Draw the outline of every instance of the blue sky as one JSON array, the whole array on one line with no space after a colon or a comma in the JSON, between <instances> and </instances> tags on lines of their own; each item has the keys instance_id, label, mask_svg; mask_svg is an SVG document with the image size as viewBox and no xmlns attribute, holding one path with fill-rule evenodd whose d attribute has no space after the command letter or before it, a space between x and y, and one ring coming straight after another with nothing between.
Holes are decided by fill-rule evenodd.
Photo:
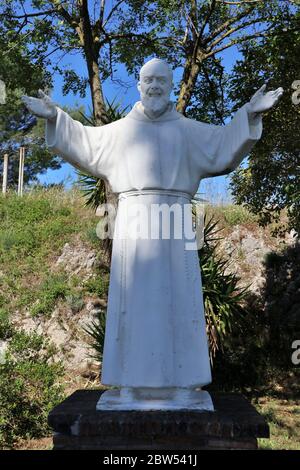
<instances>
[{"instance_id":1,"label":"blue sky","mask_svg":"<svg viewBox=\"0 0 300 470\"><path fill-rule=\"evenodd\" d=\"M104 94L111 102L115 97L125 108L127 105L132 106L135 102L139 100L139 94L137 90L134 77L129 76L124 66L120 65L117 70L116 76L120 79L127 82L131 85L129 88L124 88L108 79L103 86L104 90ZM203 197L208 199L212 202L225 203L229 201L230 197L228 187L229 178L225 176L205 179L200 185L199 192L203 194ZM52 97L58 105L75 107L83 104L87 112L91 105L91 99L89 91L87 86L87 96L83 99L78 95L71 93L64 97L62 91L63 81L62 77L56 74L53 81ZM66 188L69 188L76 179L76 173L72 166L66 163L58 170L49 170L44 174L38 176L41 183L56 183L64 181ZM73 68L80 76L86 76L86 66L84 61L79 53L76 55L66 55L59 64L69 68ZM230 71L233 65L239 56L237 48L231 48L222 52L222 56L226 71ZM181 74L181 70L176 70L174 74L174 81L180 80Z\"/></svg>"}]
</instances>

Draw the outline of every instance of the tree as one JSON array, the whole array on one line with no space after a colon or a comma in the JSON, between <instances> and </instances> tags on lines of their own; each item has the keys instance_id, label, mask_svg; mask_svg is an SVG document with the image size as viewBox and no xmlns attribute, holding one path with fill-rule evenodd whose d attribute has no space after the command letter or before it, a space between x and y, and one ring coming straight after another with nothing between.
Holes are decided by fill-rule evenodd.
<instances>
[{"instance_id":1,"label":"tree","mask_svg":"<svg viewBox=\"0 0 300 470\"><path fill-rule=\"evenodd\" d=\"M183 72L178 91L177 110L186 113L200 84L204 84L205 94L204 101L208 95L213 103L216 92L216 86L222 75L222 63L220 59L221 52L252 39L261 40L265 37L271 36L278 23L282 24L284 19L290 28L296 28L298 24L293 24L292 20L294 16L294 2L287 0L263 1L259 0L247 1L230 1L216 0L204 1L191 0L185 1L171 0L157 0L153 1L135 0L128 0L128 11L124 11L123 28L138 30L145 27L150 38L156 36L160 38L160 42L153 43L154 52L165 58L175 67L181 67ZM145 52L141 47L138 52L128 48L128 43L121 36L115 48L117 58L126 64L129 71L137 71L138 67L143 63ZM220 109L215 105L215 116L220 119ZM201 100L196 106L201 107ZM285 35L286 31L282 30L281 34Z\"/></svg>"},{"instance_id":2,"label":"tree","mask_svg":"<svg viewBox=\"0 0 300 470\"><path fill-rule=\"evenodd\" d=\"M109 120L103 89L103 83L109 76L115 80L115 63L124 63L128 71L135 73L148 55L158 55L166 59L175 67L182 67L183 71L182 79L178 88L178 111L186 113L193 103L194 92L204 82L209 84L208 90L213 107L200 92L195 98L202 99L219 121L223 118L224 106L219 109L217 84L223 67L218 54L227 49L252 38L262 38L271 34L281 15L293 16L293 2L289 0L264 1L260 0L241 1L203 0L120 0L110 3L110 8L105 0L89 2L85 0L67 2L56 0L33 0L26 3L27 11L22 1L3 0L0 11L12 34L26 38L31 45L31 57L36 61L48 62L49 67L64 74L65 79L64 92L78 91L84 96L87 84L91 93L94 118L96 125L106 124ZM57 53L62 54L80 53L86 65L87 76L80 77L71 69L62 69L57 62L53 59ZM203 104L196 102L194 108ZM107 197L111 198L108 186Z\"/></svg>"},{"instance_id":3,"label":"tree","mask_svg":"<svg viewBox=\"0 0 300 470\"><path fill-rule=\"evenodd\" d=\"M256 86L255 77L259 74L261 83L267 82L271 88L281 86L285 87L285 93L276 110L266 114L264 120L264 135L262 140L255 146L250 155L248 168L239 168L232 176L231 187L236 202L247 206L249 210L259 215L260 221L263 225L279 219L282 210L286 208L289 216L289 228L293 228L300 233L300 195L299 188L300 168L299 164L300 140L298 129L300 128L300 107L291 99L294 92L293 85L300 76L299 56L300 52L300 36L299 31L291 31L283 37L279 32L286 26L282 24L270 38L265 38L261 44L253 43L247 44L243 50L243 60L238 62L233 72L234 76L231 81L231 97L235 99L236 108L247 99ZM299 22L300 18L299 13L294 18Z\"/></svg>"},{"instance_id":4,"label":"tree","mask_svg":"<svg viewBox=\"0 0 300 470\"><path fill-rule=\"evenodd\" d=\"M20 96L25 93L35 93L36 89L51 83L51 76L45 69L42 62L33 63L26 43L21 36L16 35L10 31L8 25L4 22L0 27L0 77L6 86L5 102L0 107L0 154L8 153L10 157L9 162L8 181L9 185L16 185L18 178L18 152L20 145L27 145L25 164L24 181L26 183L35 178L37 173L41 173L50 168L55 169L60 167L61 160L50 154L45 147L42 126L23 108ZM3 159L0 158L0 172L2 176Z\"/></svg>"},{"instance_id":5,"label":"tree","mask_svg":"<svg viewBox=\"0 0 300 470\"><path fill-rule=\"evenodd\" d=\"M183 73L176 90L178 111L199 119L220 123L230 114L230 105L225 98L227 78L224 73L224 66L220 58L222 52L252 39L259 41L274 34L286 35L286 29L276 30L276 26L285 22L288 26L287 30L294 29L295 6L293 0L245 0L241 1L205 0L116 0L108 4L105 0L97 1L79 0L68 2L57 0L32 0L27 2L12 0L3 0L0 12L11 37L21 39L30 45L30 56L33 63L46 65L50 71L63 73L65 79L63 93L78 92L84 97L88 85L92 99L94 124L101 125L108 123L109 119L102 85L108 77L117 81L115 64L124 63L128 72L136 75L145 58L155 55L164 58L175 68L181 67ZM58 64L63 55L80 53L86 65L87 75L79 76L73 69L63 68ZM96 185L105 190L105 202L116 205L116 198L106 181Z\"/></svg>"}]
</instances>

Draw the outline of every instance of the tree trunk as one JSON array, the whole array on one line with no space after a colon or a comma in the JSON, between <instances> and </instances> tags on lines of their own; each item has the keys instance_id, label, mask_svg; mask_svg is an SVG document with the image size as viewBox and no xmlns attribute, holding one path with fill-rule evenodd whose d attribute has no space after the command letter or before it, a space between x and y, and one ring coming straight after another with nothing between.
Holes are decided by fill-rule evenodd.
<instances>
[{"instance_id":1,"label":"tree trunk","mask_svg":"<svg viewBox=\"0 0 300 470\"><path fill-rule=\"evenodd\" d=\"M200 68L198 64L194 62L193 58L189 57L186 62L184 70L183 77L181 84L180 92L177 103L177 111L185 114L186 109L189 105L197 78Z\"/></svg>"},{"instance_id":2,"label":"tree trunk","mask_svg":"<svg viewBox=\"0 0 300 470\"><path fill-rule=\"evenodd\" d=\"M94 120L97 126L105 125L109 123L109 119L107 115L106 108L104 101L103 93L102 88L100 77L99 66L97 60L90 51L86 51L86 58L88 70L90 90L92 99Z\"/></svg>"},{"instance_id":3,"label":"tree trunk","mask_svg":"<svg viewBox=\"0 0 300 470\"><path fill-rule=\"evenodd\" d=\"M101 82L99 68L97 61L92 57L91 51L87 51L86 56L88 68L90 88L92 98L94 119L97 126L105 125L109 123L109 118L108 118L104 101ZM110 185L108 181L104 180L105 186L105 195L106 203L113 205L116 212L117 206L117 195L112 192ZM110 259L111 258L112 248L113 224L114 220L108 219L108 229L111 238L104 241L104 247Z\"/></svg>"},{"instance_id":4,"label":"tree trunk","mask_svg":"<svg viewBox=\"0 0 300 470\"><path fill-rule=\"evenodd\" d=\"M89 81L93 106L93 111L96 125L108 124L108 118L104 101L98 63L100 53L100 49L98 44L95 40L89 14L88 3L86 0L79 0L79 9L80 21L76 29L82 46L84 51L88 71Z\"/></svg>"},{"instance_id":5,"label":"tree trunk","mask_svg":"<svg viewBox=\"0 0 300 470\"><path fill-rule=\"evenodd\" d=\"M98 43L96 42L91 23L88 8L88 2L85 0L81 0L79 8L80 16L80 22L77 28L77 32L84 50L88 72L90 89L91 93L93 108L93 113L96 126L104 125L109 123L109 121L104 100L98 60L99 62L100 49ZM105 186L105 199L107 204L112 204L116 210L117 207L117 195L113 193L108 182L104 180ZM112 245L111 239L106 239L104 242L104 246L110 258L111 257ZM109 219L108 227L111 238L113 233L113 227L111 222Z\"/></svg>"},{"instance_id":6,"label":"tree trunk","mask_svg":"<svg viewBox=\"0 0 300 470\"><path fill-rule=\"evenodd\" d=\"M182 80L180 90L180 92L177 103L177 111L185 114L186 109L190 103L199 72L201 68L201 64L205 58L205 56L198 53L197 60L196 62L193 56L189 56L186 61Z\"/></svg>"}]
</instances>

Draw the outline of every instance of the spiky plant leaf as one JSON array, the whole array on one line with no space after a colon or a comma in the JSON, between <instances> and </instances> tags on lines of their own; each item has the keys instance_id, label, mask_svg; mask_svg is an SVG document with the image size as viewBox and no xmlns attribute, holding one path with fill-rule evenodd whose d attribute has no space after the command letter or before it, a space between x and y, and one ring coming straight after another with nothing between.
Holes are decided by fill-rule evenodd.
<instances>
[{"instance_id":1,"label":"spiky plant leaf","mask_svg":"<svg viewBox=\"0 0 300 470\"><path fill-rule=\"evenodd\" d=\"M91 340L90 344L91 350L90 357L96 360L101 363L102 363L105 332L105 324L106 316L104 311L100 311L97 319L92 321L89 325L83 328L83 329L89 336Z\"/></svg>"},{"instance_id":2,"label":"spiky plant leaf","mask_svg":"<svg viewBox=\"0 0 300 470\"><path fill-rule=\"evenodd\" d=\"M230 258L224 260L218 255L217 250L222 237L218 235L222 229L218 228L218 221L214 221L213 217L208 220L205 215L204 222L204 242L202 247L198 252L202 278L203 297L210 350L210 356L212 364L218 350L222 350L227 338L232 332L234 327L238 327L242 328L243 321L247 312L243 304L248 294L249 285L243 288L239 286L240 278L234 273L227 272L230 262Z\"/></svg>"}]
</instances>

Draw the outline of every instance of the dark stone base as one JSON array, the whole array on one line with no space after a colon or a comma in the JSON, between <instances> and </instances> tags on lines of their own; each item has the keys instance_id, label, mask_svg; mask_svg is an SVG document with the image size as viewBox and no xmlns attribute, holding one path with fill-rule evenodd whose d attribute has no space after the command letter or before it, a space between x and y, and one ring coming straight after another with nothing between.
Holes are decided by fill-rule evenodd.
<instances>
[{"instance_id":1,"label":"dark stone base","mask_svg":"<svg viewBox=\"0 0 300 470\"><path fill-rule=\"evenodd\" d=\"M234 449L257 449L257 438L269 437L269 428L265 420L243 396L238 394L211 394L216 412L206 412L186 410L178 411L96 411L96 405L101 392L97 390L78 390L49 413L48 421L54 432L53 442L55 450L167 450Z\"/></svg>"}]
</instances>

